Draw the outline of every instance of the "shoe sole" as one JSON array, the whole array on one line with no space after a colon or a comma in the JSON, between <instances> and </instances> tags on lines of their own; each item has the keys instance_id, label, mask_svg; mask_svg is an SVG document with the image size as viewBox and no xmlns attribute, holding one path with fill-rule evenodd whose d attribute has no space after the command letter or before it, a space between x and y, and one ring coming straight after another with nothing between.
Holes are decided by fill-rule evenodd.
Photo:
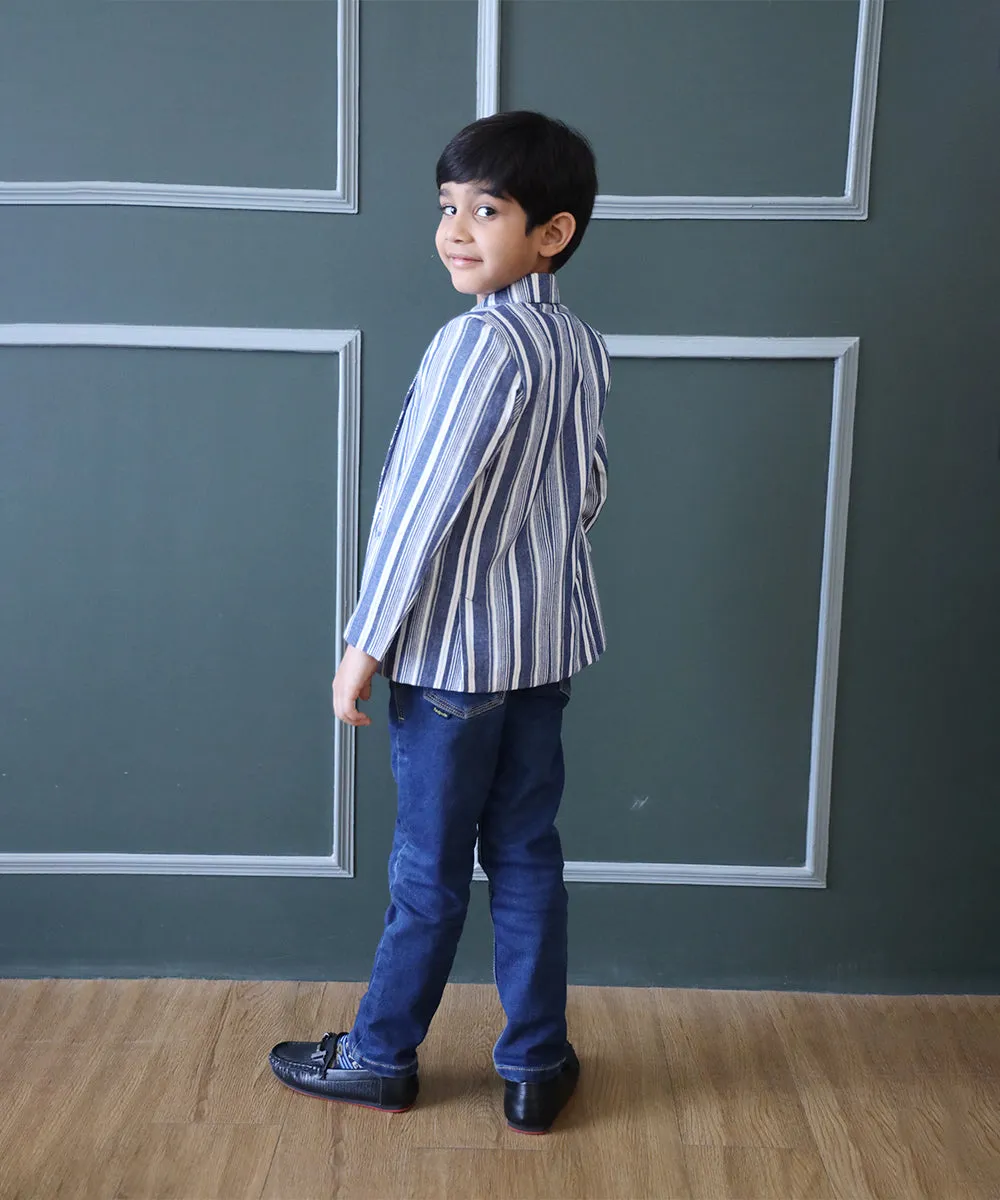
<instances>
[{"instance_id":1,"label":"shoe sole","mask_svg":"<svg viewBox=\"0 0 1000 1200\"><path fill-rule=\"evenodd\" d=\"M296 1087L280 1079L282 1084L294 1092L307 1097L364 1108L390 1114L399 1114L407 1112L413 1107L414 1102L402 1108L391 1108L375 1104L307 1091Z\"/></svg>"}]
</instances>

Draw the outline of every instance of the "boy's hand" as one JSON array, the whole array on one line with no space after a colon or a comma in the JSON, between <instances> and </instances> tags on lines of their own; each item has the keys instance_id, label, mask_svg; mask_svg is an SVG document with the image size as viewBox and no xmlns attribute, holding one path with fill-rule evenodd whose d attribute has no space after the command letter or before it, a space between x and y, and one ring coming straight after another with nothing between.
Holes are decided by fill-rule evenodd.
<instances>
[{"instance_id":1,"label":"boy's hand","mask_svg":"<svg viewBox=\"0 0 1000 1200\"><path fill-rule=\"evenodd\" d=\"M371 718L357 709L355 701L371 699L371 679L378 667L379 661L356 647L348 644L332 685L334 711L337 718L351 726L371 725Z\"/></svg>"}]
</instances>

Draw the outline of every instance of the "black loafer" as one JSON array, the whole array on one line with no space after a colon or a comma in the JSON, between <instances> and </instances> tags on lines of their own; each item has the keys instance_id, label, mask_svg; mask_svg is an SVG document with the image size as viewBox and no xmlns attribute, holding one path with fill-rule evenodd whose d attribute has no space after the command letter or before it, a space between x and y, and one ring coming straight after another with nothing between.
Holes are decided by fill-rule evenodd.
<instances>
[{"instance_id":1,"label":"black loafer","mask_svg":"<svg viewBox=\"0 0 1000 1200\"><path fill-rule=\"evenodd\" d=\"M573 1093L579 1077L580 1065L572 1046L568 1045L566 1060L559 1075L549 1080L529 1083L505 1081L504 1110L508 1125L519 1132L538 1134L546 1133Z\"/></svg>"},{"instance_id":2,"label":"black loafer","mask_svg":"<svg viewBox=\"0 0 1000 1200\"><path fill-rule=\"evenodd\" d=\"M338 1041L343 1034L326 1033L318 1043L285 1041L275 1046L269 1057L270 1066L279 1080L294 1090L307 1095L354 1104L390 1112L402 1112L411 1107L417 1097L419 1086L417 1074L400 1077L379 1076L366 1069L341 1069L331 1065L335 1061Z\"/></svg>"}]
</instances>

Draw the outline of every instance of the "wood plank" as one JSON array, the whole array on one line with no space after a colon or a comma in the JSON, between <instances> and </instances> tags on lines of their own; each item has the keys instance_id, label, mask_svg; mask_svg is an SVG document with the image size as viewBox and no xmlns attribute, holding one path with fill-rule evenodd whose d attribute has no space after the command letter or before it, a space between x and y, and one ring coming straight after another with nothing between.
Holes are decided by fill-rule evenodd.
<instances>
[{"instance_id":1,"label":"wood plank","mask_svg":"<svg viewBox=\"0 0 1000 1200\"><path fill-rule=\"evenodd\" d=\"M334 1195L339 1200L361 1197L387 1200L410 1195L406 1164L410 1143L409 1127L417 1112L390 1114L291 1093L280 1137L262 1193L267 1200L327 1200Z\"/></svg>"},{"instance_id":2,"label":"wood plank","mask_svg":"<svg viewBox=\"0 0 1000 1200\"><path fill-rule=\"evenodd\" d=\"M274 1079L266 1058L275 1042L298 1035L308 1037L317 1024L319 1007L326 986L322 983L268 982L260 983L237 981L220 988L217 984L206 991L210 1001L205 1011L192 1001L176 1007L165 1016L167 1039L154 1053L154 1070L164 1081L164 1089L155 1102L150 1119L159 1123L204 1122L222 1125L246 1123L281 1126L291 1093Z\"/></svg>"},{"instance_id":3,"label":"wood plank","mask_svg":"<svg viewBox=\"0 0 1000 1200\"><path fill-rule=\"evenodd\" d=\"M797 1077L818 1073L838 1084L860 1076L887 1075L916 1081L929 1073L957 1077L996 1069L989 1048L997 1055L996 1038L985 1029L983 1012L957 998L920 996L814 995L788 993L774 995L769 1004L776 1026L782 1027L789 1060L794 1062ZM993 1020L998 1016L994 1005Z\"/></svg>"},{"instance_id":4,"label":"wood plank","mask_svg":"<svg viewBox=\"0 0 1000 1200\"><path fill-rule=\"evenodd\" d=\"M968 1131L977 1129L976 1119L954 1091L963 1074L983 1091L1000 1091L994 1076L982 1075L970 1054L960 1027L964 1008L948 998L890 997L817 997L776 995L769 1000L798 1085L800 1098L836 1195L846 1200L899 1196L914 1200L991 1197L999 1193L1000 1147L991 1154L988 1119L979 1152L968 1141ZM898 1032L895 1045L881 1045L879 1039L890 1039ZM887 1019L899 1014L898 1031ZM925 1031L924 1044L917 1049L921 1027Z\"/></svg>"},{"instance_id":5,"label":"wood plank","mask_svg":"<svg viewBox=\"0 0 1000 1200\"><path fill-rule=\"evenodd\" d=\"M223 1125L204 1122L195 1124L137 1125L112 1151L119 1183L112 1195L118 1200L242 1200L260 1197L280 1132L279 1125Z\"/></svg>"},{"instance_id":6,"label":"wood plank","mask_svg":"<svg viewBox=\"0 0 1000 1200\"><path fill-rule=\"evenodd\" d=\"M474 1149L415 1149L407 1157L408 1190L399 1194L409 1200L520 1200L530 1197L543 1197L547 1200L599 1200L606 1195L584 1171L579 1151L575 1152L557 1134L535 1139L545 1144L541 1150L513 1149L494 1150ZM674 1200L661 1191L661 1200Z\"/></svg>"},{"instance_id":7,"label":"wood plank","mask_svg":"<svg viewBox=\"0 0 1000 1200\"><path fill-rule=\"evenodd\" d=\"M60 980L57 987L52 979L3 981L0 985L0 1041L19 1040L72 1042L105 1040L147 1042L160 1042L164 1035L162 1013L187 991L202 999L204 981L189 981L169 979L95 980Z\"/></svg>"},{"instance_id":8,"label":"wood plank","mask_svg":"<svg viewBox=\"0 0 1000 1200\"><path fill-rule=\"evenodd\" d=\"M966 1181L967 1195L976 1200L996 1200L1000 1195L1000 1078L972 1076L965 1080L949 1079L938 1081L939 1106L934 1115L936 1129L930 1137L917 1127L911 1135L919 1153L917 1167L921 1180L928 1179L927 1190L937 1186L938 1176L956 1173ZM919 1112L914 1118L914 1126L921 1120Z\"/></svg>"},{"instance_id":9,"label":"wood plank","mask_svg":"<svg viewBox=\"0 0 1000 1200\"><path fill-rule=\"evenodd\" d=\"M675 1091L681 1139L685 1146L747 1146L813 1150L815 1146L781 1039L770 1017L767 996L760 993L675 990L658 993L661 1025Z\"/></svg>"},{"instance_id":10,"label":"wood plank","mask_svg":"<svg viewBox=\"0 0 1000 1200\"><path fill-rule=\"evenodd\" d=\"M109 1046L99 1042L58 1043L48 1041L24 1043L16 1068L20 1074L13 1087L15 1120L5 1122L0 1138L0 1194L27 1198L69 1196L85 1199L115 1195L120 1169L113 1156L114 1144L122 1129L140 1112L150 1092L147 1077L148 1060L143 1048L128 1044ZM8 1078L5 1070L3 1081L6 1101Z\"/></svg>"},{"instance_id":11,"label":"wood plank","mask_svg":"<svg viewBox=\"0 0 1000 1200\"><path fill-rule=\"evenodd\" d=\"M680 1120L673 1060L656 989L571 988L568 1015L582 1063L581 1080L574 1108L567 1110L566 1132L589 1138L606 1150L586 1159L588 1186L592 1195L611 1198L684 1197L690 1196L681 1143Z\"/></svg>"},{"instance_id":12,"label":"wood plank","mask_svg":"<svg viewBox=\"0 0 1000 1200\"><path fill-rule=\"evenodd\" d=\"M146 1119L151 1122L175 1123L193 1121L209 1048L220 1038L229 1004L231 984L227 981L187 981L187 986L179 990L161 1012L159 1027L162 1035L150 1052L150 1074L157 1082L148 1099Z\"/></svg>"},{"instance_id":13,"label":"wood plank","mask_svg":"<svg viewBox=\"0 0 1000 1200\"><path fill-rule=\"evenodd\" d=\"M699 1146L684 1146L684 1157L693 1200L755 1200L759 1197L782 1197L797 1200L831 1200L835 1195L819 1155L812 1150L749 1147L741 1146Z\"/></svg>"}]
</instances>

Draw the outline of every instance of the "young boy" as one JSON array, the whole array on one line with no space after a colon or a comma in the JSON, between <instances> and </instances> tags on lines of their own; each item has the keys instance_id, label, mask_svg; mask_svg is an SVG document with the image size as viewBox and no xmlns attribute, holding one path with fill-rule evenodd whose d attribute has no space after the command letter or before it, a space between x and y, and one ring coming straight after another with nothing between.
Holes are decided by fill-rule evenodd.
<instances>
[{"instance_id":1,"label":"young boy","mask_svg":"<svg viewBox=\"0 0 1000 1200\"><path fill-rule=\"evenodd\" d=\"M567 905L560 840L554 823L564 784L561 725L573 675L603 653L605 637L587 535L606 500L607 462L603 417L610 363L602 337L561 304L554 273L576 251L590 218L597 189L595 158L586 139L562 123L533 112L508 112L474 122L454 136L436 164L441 214L435 245L458 293L476 296L477 304L445 325L432 340L409 391L384 465L357 606L344 632L347 648L332 686L336 718L356 726L372 723L355 705L371 696L371 678L378 669L389 681L389 727L399 810L389 862L390 902L369 983L350 1032L276 1045L269 1060L279 1080L308 1094L399 1112L413 1104L418 1090L416 1051L442 998L466 915L476 843L487 880L495 938L494 973L508 1022L493 1051L496 1070L505 1081L504 1112L512 1128L545 1133L575 1088L580 1067L566 1031Z\"/></svg>"}]
</instances>

